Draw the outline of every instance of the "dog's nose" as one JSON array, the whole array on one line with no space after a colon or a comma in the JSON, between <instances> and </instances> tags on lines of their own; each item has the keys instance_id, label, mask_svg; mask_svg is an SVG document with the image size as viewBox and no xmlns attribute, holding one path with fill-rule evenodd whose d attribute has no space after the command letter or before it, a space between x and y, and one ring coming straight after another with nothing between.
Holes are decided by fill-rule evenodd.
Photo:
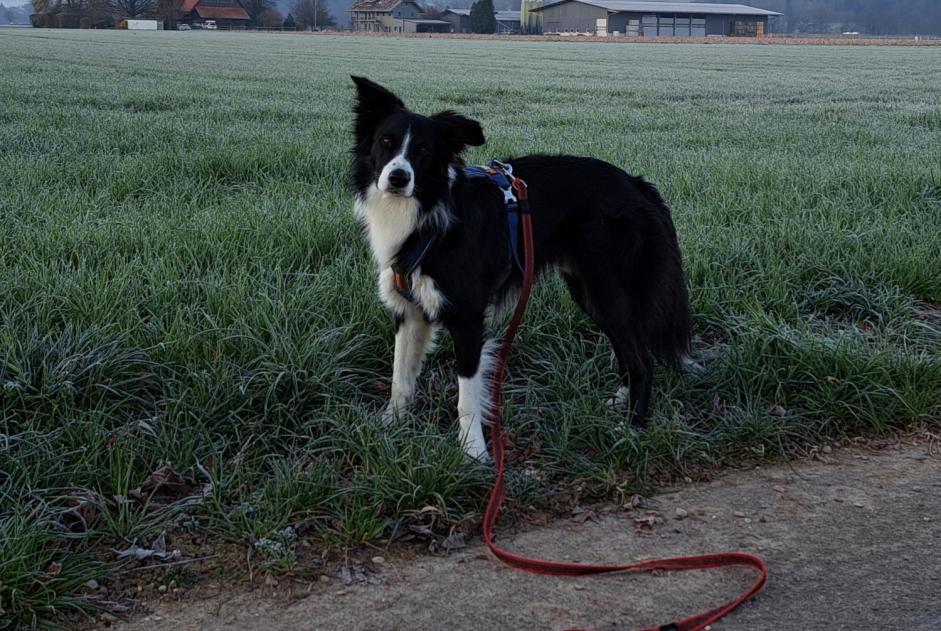
<instances>
[{"instance_id":1,"label":"dog's nose","mask_svg":"<svg viewBox=\"0 0 941 631\"><path fill-rule=\"evenodd\" d=\"M388 179L390 184L397 189L405 188L410 183L410 177L409 173L401 169L394 169L389 175Z\"/></svg>"}]
</instances>

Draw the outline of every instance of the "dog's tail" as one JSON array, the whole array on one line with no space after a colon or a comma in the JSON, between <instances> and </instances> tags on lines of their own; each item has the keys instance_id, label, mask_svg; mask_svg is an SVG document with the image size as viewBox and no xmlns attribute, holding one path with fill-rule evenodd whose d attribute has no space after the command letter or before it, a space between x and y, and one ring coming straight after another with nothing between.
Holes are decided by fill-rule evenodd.
<instances>
[{"instance_id":1,"label":"dog's tail","mask_svg":"<svg viewBox=\"0 0 941 631\"><path fill-rule=\"evenodd\" d=\"M659 259L657 282L652 286L650 317L647 318L648 348L658 361L677 370L682 369L688 358L691 343L692 317L680 250L670 209L654 185L638 177L631 177L632 183L650 206L655 207L661 240L655 246L659 251L653 254Z\"/></svg>"}]
</instances>

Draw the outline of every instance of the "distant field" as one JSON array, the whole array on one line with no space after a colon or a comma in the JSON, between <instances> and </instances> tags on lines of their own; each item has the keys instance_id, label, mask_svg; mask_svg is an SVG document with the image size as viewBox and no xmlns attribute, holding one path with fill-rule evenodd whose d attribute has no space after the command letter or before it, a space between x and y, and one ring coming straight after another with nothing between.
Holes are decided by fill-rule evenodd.
<instances>
[{"instance_id":1,"label":"distant field","mask_svg":"<svg viewBox=\"0 0 941 631\"><path fill-rule=\"evenodd\" d=\"M636 435L602 404L617 383L609 346L550 276L537 293L512 361L508 416L515 458L510 492L522 506L557 508L588 498L616 498L647 487L655 476L786 455L798 447L941 421L941 50L934 48L673 45L659 46L179 33L7 30L0 32L0 584L0 616L25 624L89 604L80 585L94 576L117 598L132 585L112 579L113 549L149 545L163 530L188 558L225 541L243 545L256 572L304 572L299 540L345 545L385 538L419 520L438 531L475 522L492 478L490 468L464 463L456 438L449 341L429 362L415 416L393 432L376 425L391 367L392 320L377 302L371 261L352 219L346 181L353 72L386 83L420 112L453 107L482 121L489 143L470 154L470 161L533 151L590 153L656 182L674 210L696 317L696 357L706 368L701 374L660 375L653 427ZM173 466L160 487L151 475L165 461Z\"/></svg>"}]
</instances>

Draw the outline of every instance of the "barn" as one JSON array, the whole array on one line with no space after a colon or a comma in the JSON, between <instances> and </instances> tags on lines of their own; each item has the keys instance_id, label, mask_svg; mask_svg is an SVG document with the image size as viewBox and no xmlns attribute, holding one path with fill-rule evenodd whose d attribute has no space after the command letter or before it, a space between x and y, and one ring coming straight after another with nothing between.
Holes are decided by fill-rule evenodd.
<instances>
[{"instance_id":1,"label":"barn","mask_svg":"<svg viewBox=\"0 0 941 631\"><path fill-rule=\"evenodd\" d=\"M180 9L182 16L181 22L190 24L207 20L214 20L219 27L246 27L249 23L249 15L237 0L183 0Z\"/></svg>"},{"instance_id":2,"label":"barn","mask_svg":"<svg viewBox=\"0 0 941 631\"><path fill-rule=\"evenodd\" d=\"M574 34L621 35L643 37L698 37L721 36L760 37L768 33L769 19L782 14L740 4L716 4L673 2L643 2L623 0L561 0L531 10L543 14L543 31L547 34Z\"/></svg>"}]
</instances>

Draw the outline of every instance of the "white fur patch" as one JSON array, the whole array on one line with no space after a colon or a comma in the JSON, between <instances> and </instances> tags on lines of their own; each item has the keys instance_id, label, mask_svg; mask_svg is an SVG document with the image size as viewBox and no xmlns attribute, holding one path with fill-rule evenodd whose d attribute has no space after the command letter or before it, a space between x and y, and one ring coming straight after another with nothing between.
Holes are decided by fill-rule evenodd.
<instances>
[{"instance_id":1,"label":"white fur patch","mask_svg":"<svg viewBox=\"0 0 941 631\"><path fill-rule=\"evenodd\" d=\"M436 284L432 278L422 275L420 266L412 275L412 294L422 309L432 321L437 320L442 310L446 304L446 300L444 296L438 289Z\"/></svg>"},{"instance_id":2,"label":"white fur patch","mask_svg":"<svg viewBox=\"0 0 941 631\"><path fill-rule=\"evenodd\" d=\"M432 208L430 212L423 215L419 220L421 227L426 227L433 226L441 233L446 232L455 221L454 216L449 207L444 203L439 203Z\"/></svg>"},{"instance_id":3,"label":"white fur patch","mask_svg":"<svg viewBox=\"0 0 941 631\"><path fill-rule=\"evenodd\" d=\"M389 423L398 411L405 410L415 393L417 379L421 372L424 359L433 346L436 330L413 307L396 332L392 382L390 402L383 415L384 421Z\"/></svg>"},{"instance_id":4,"label":"white fur patch","mask_svg":"<svg viewBox=\"0 0 941 631\"><path fill-rule=\"evenodd\" d=\"M417 301L417 305L408 301L396 291L393 278L393 272L391 268L385 268L379 272L379 296L382 303L398 314L404 314L419 307L431 321L437 320L447 302L444 296L438 289L434 280L427 276L422 276L420 268L412 274L412 296Z\"/></svg>"},{"instance_id":5,"label":"white fur patch","mask_svg":"<svg viewBox=\"0 0 941 631\"><path fill-rule=\"evenodd\" d=\"M394 189L389 180L391 173L397 170L403 170L408 174L409 182L401 194L406 197L410 197L414 193L415 179L414 171L410 163L406 158L406 154L411 140L410 131L407 131L399 151L383 168L378 179L378 188L382 191L387 192Z\"/></svg>"},{"instance_id":6,"label":"white fur patch","mask_svg":"<svg viewBox=\"0 0 941 631\"><path fill-rule=\"evenodd\" d=\"M386 193L372 184L363 197L357 196L354 205L354 211L357 217L365 227L373 256L380 269L388 268L404 242L417 226L420 206L415 198Z\"/></svg>"},{"instance_id":7,"label":"white fur patch","mask_svg":"<svg viewBox=\"0 0 941 631\"><path fill-rule=\"evenodd\" d=\"M459 377L458 417L459 423L459 440L465 452L471 457L484 462L490 460L482 428L484 423L489 423L492 410L491 392L495 344L489 341L483 347L478 368L475 374L469 378Z\"/></svg>"},{"instance_id":8,"label":"white fur patch","mask_svg":"<svg viewBox=\"0 0 941 631\"><path fill-rule=\"evenodd\" d=\"M614 395L605 400L605 403L609 409L615 412L621 413L628 412L631 400L630 391L627 386L620 386Z\"/></svg>"}]
</instances>

